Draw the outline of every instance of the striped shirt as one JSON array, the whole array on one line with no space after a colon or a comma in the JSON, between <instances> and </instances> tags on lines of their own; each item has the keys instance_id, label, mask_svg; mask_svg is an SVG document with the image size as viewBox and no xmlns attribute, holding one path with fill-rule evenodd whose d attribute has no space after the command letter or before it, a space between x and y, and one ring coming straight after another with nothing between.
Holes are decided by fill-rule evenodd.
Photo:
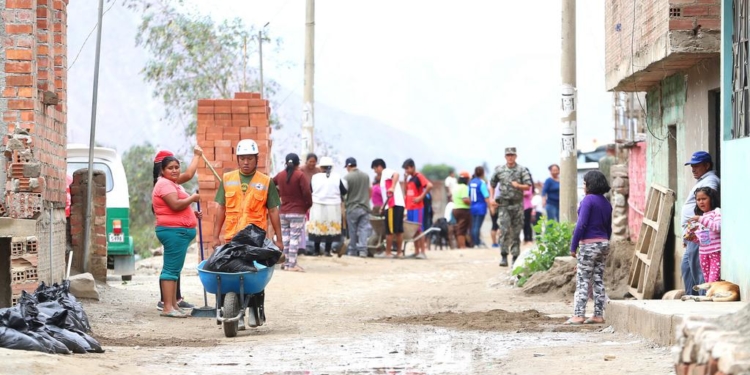
<instances>
[{"instance_id":1,"label":"striped shirt","mask_svg":"<svg viewBox=\"0 0 750 375\"><path fill-rule=\"evenodd\" d=\"M705 254L719 252L721 249L721 211L719 207L711 211L705 213L699 218L700 228L696 232L696 237L695 241L699 244L699 254ZM701 235L701 231L707 232L709 239L708 243L706 245L700 241Z\"/></svg>"}]
</instances>

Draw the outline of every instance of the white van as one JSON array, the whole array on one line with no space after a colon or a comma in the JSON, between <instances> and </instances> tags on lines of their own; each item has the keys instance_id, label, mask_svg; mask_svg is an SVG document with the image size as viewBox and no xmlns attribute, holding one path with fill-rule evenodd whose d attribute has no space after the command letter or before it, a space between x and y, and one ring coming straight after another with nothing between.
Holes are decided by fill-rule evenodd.
<instances>
[{"instance_id":1,"label":"white van","mask_svg":"<svg viewBox=\"0 0 750 375\"><path fill-rule=\"evenodd\" d=\"M135 273L135 262L133 240L129 232L129 196L128 185L122 161L114 148L94 147L94 169L104 172L106 179L106 206L107 264L109 269L113 269L115 274L120 275L124 281L130 280ZM80 144L68 144L67 149L67 173L72 176L75 171L88 168L89 146Z\"/></svg>"}]
</instances>

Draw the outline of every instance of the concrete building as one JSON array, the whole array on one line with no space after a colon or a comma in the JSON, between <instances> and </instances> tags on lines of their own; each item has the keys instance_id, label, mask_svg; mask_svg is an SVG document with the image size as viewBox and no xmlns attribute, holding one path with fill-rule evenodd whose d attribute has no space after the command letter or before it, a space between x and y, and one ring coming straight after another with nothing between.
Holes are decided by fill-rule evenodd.
<instances>
[{"instance_id":1,"label":"concrete building","mask_svg":"<svg viewBox=\"0 0 750 375\"><path fill-rule=\"evenodd\" d=\"M646 190L653 182L676 191L677 201L673 223L667 242L664 259L664 285L666 289L681 288L680 263L683 253L680 219L681 206L695 182L688 167L683 165L694 151L707 150L715 157L717 172L721 173L723 166L720 120L720 49L721 45L720 16L721 0L682 0L678 1L660 0L647 1L611 0L605 4L606 90L618 92L646 92L646 103L642 103L646 111L645 140L634 145L630 152L629 173L631 214L629 218L631 229L639 227L642 216L636 214L644 210Z\"/></svg>"},{"instance_id":2,"label":"concrete building","mask_svg":"<svg viewBox=\"0 0 750 375\"><path fill-rule=\"evenodd\" d=\"M750 97L747 79L749 74L748 69L748 34L749 30L748 15L748 0L722 0L721 88L724 94L721 98L722 147L722 213L723 217L722 238L722 278L739 284L743 301L750 299L750 271L747 266L750 262L750 247L748 239L744 237L750 209L750 200L743 192L750 184L750 175L748 171L750 164L750 120L747 116ZM743 3L743 6L736 6L737 3ZM732 40L737 37L742 40ZM734 7L738 8L735 13Z\"/></svg>"}]
</instances>

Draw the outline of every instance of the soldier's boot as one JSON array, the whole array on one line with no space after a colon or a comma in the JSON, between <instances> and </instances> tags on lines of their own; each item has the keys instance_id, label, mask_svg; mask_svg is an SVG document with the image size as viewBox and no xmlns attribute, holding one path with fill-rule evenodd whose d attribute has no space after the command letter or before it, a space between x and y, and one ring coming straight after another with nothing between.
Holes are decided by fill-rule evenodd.
<instances>
[{"instance_id":1,"label":"soldier's boot","mask_svg":"<svg viewBox=\"0 0 750 375\"><path fill-rule=\"evenodd\" d=\"M503 255L502 254L501 259L499 266L502 267L507 267L508 265L507 255Z\"/></svg>"}]
</instances>

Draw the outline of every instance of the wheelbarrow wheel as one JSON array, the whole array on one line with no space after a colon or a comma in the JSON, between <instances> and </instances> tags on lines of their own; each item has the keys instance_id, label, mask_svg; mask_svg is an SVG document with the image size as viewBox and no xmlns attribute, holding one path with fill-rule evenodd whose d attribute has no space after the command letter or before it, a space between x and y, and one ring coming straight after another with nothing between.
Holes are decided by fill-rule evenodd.
<instances>
[{"instance_id":1,"label":"wheelbarrow wheel","mask_svg":"<svg viewBox=\"0 0 750 375\"><path fill-rule=\"evenodd\" d=\"M232 318L238 315L240 310L238 294L231 292L225 295L223 303L223 318ZM232 322L223 322L223 329L226 337L236 337L239 326L239 321L234 321Z\"/></svg>"}]
</instances>

